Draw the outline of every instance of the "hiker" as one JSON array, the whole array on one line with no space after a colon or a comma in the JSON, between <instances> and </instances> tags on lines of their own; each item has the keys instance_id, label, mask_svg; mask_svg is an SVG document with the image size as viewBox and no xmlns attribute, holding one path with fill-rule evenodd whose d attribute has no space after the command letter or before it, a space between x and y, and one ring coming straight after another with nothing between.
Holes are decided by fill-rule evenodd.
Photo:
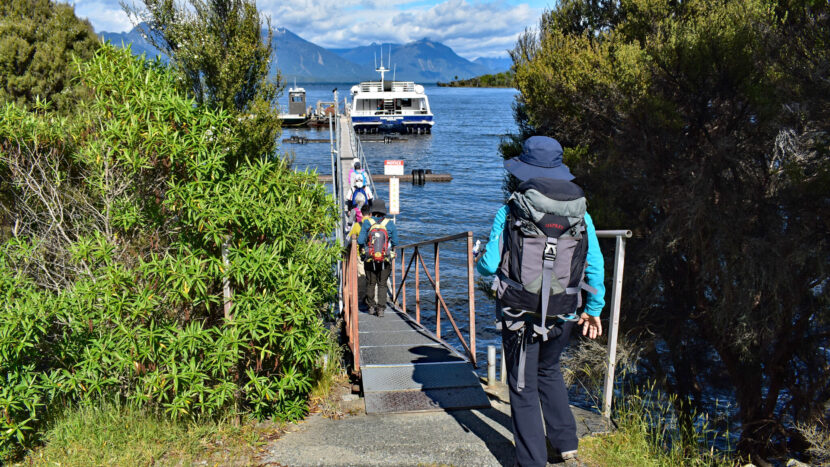
<instances>
[{"instance_id":1,"label":"hiker","mask_svg":"<svg viewBox=\"0 0 830 467\"><path fill-rule=\"evenodd\" d=\"M504 168L522 182L496 214L487 246L476 264L480 273L487 276L495 274L493 289L496 293L496 307L505 353L517 464L523 467L544 466L548 460L545 437L561 458L556 460L570 466L582 465L577 456L578 441L575 420L569 406L567 389L560 368L560 355L568 341L574 326L582 328L582 334L594 339L603 333L599 316L604 304L604 263L592 219L586 211L586 201L582 189L570 181L574 178L562 161L562 148L555 139L543 136L533 136L524 141L521 156L504 161ZM583 312L578 317L575 313L582 302L582 290L588 291Z\"/></svg>"},{"instance_id":2,"label":"hiker","mask_svg":"<svg viewBox=\"0 0 830 467\"><path fill-rule=\"evenodd\" d=\"M355 167L349 174L350 189L347 195L348 210L355 209L359 204L361 200L370 205L372 204L373 197L372 192L367 182L367 178L365 172L360 169L360 161L355 161Z\"/></svg>"},{"instance_id":3,"label":"hiker","mask_svg":"<svg viewBox=\"0 0 830 467\"><path fill-rule=\"evenodd\" d=\"M365 300L367 284L366 285L367 280L365 270L364 258L365 254L364 248L358 246L359 250L358 256L359 260L357 264L358 282L358 304ZM363 204L357 211L362 217L354 223L348 237L357 239L362 229L362 219L368 219L370 212L370 208L367 204Z\"/></svg>"},{"instance_id":4,"label":"hiker","mask_svg":"<svg viewBox=\"0 0 830 467\"><path fill-rule=\"evenodd\" d=\"M349 186L355 186L355 183L358 178L363 178L363 185L367 185L368 183L367 177L364 169L362 169L360 161L356 159L353 164L353 168L349 172L348 178Z\"/></svg>"},{"instance_id":5,"label":"hiker","mask_svg":"<svg viewBox=\"0 0 830 467\"><path fill-rule=\"evenodd\" d=\"M371 207L371 217L364 220L357 241L360 246L365 248L365 268L367 280L366 302L369 308L369 313L379 317L383 317L387 299L387 282L392 270L391 258L393 258L392 250L398 243L397 229L394 222L390 219L385 217L387 213L385 202L379 197Z\"/></svg>"}]
</instances>

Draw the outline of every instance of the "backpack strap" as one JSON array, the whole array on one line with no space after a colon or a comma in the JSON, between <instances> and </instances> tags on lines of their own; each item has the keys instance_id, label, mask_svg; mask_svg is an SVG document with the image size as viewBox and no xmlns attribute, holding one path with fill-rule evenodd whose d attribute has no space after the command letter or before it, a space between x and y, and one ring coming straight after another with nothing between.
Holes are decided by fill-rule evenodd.
<instances>
[{"instance_id":1,"label":"backpack strap","mask_svg":"<svg viewBox=\"0 0 830 467\"><path fill-rule=\"evenodd\" d=\"M369 218L368 216L368 220L370 227L370 228L377 223L374 218L370 216Z\"/></svg>"},{"instance_id":2,"label":"backpack strap","mask_svg":"<svg viewBox=\"0 0 830 467\"><path fill-rule=\"evenodd\" d=\"M548 337L548 330L545 326L550 295L550 289L553 276L554 263L557 255L557 245L558 239L553 237L547 237L543 254L543 260L541 294L541 316L542 314L541 326L534 325L534 330L542 336L543 341L547 341Z\"/></svg>"},{"instance_id":3,"label":"backpack strap","mask_svg":"<svg viewBox=\"0 0 830 467\"><path fill-rule=\"evenodd\" d=\"M386 228L386 227L390 220L389 218L385 218L380 224L385 230Z\"/></svg>"}]
</instances>

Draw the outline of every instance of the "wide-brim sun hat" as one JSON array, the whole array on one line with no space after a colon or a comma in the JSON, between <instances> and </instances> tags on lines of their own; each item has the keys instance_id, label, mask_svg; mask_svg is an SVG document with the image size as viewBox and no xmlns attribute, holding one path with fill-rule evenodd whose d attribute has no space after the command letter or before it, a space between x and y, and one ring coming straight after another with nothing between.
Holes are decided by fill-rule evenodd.
<instances>
[{"instance_id":1,"label":"wide-brim sun hat","mask_svg":"<svg viewBox=\"0 0 830 467\"><path fill-rule=\"evenodd\" d=\"M383 199L377 198L372 203L371 208L371 212L386 215L387 211L385 203Z\"/></svg>"},{"instance_id":2,"label":"wide-brim sun hat","mask_svg":"<svg viewBox=\"0 0 830 467\"><path fill-rule=\"evenodd\" d=\"M522 153L517 157L504 161L504 168L510 173L522 181L540 177L569 181L575 178L563 161L563 151L559 141L546 136L532 136L524 141Z\"/></svg>"}]
</instances>

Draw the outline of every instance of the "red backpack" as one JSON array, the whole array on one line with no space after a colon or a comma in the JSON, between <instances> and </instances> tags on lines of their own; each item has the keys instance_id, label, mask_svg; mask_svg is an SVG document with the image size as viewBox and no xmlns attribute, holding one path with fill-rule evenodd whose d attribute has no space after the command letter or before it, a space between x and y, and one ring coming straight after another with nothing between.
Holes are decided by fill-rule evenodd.
<instances>
[{"instance_id":1,"label":"red backpack","mask_svg":"<svg viewBox=\"0 0 830 467\"><path fill-rule=\"evenodd\" d=\"M366 246L365 250L366 254L366 261L373 261L377 263L381 263L387 258L389 245L389 239L386 227L390 219L385 219L379 223L372 217L368 218L370 226L367 236Z\"/></svg>"}]
</instances>

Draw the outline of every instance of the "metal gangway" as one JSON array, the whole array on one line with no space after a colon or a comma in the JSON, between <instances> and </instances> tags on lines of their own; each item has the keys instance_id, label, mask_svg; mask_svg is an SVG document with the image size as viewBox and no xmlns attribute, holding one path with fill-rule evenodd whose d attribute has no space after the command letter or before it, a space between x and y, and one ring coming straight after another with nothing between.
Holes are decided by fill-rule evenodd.
<instances>
[{"instance_id":1,"label":"metal gangway","mask_svg":"<svg viewBox=\"0 0 830 467\"><path fill-rule=\"evenodd\" d=\"M382 413L489 407L490 403L475 373L475 315L472 246L472 231L452 236L394 248L389 291L393 293L382 318L367 313L358 299L358 249L355 238L346 238L349 217L344 209L349 188L348 174L355 161L359 161L368 174L372 191L376 193L360 142L352 128L347 115L339 115L332 127L332 177L340 215L338 238L348 251L340 266L340 296L346 331L353 358L353 370L360 376L367 413ZM470 324L467 336L462 334L440 292L440 245L455 241L466 241ZM435 309L437 326L434 333L421 323L420 289L419 273L422 265L440 306ZM460 352L441 338L441 317L451 322L465 352ZM406 302L406 280L413 280L415 285L414 315L410 315ZM433 246L435 254L433 274L428 272L420 249Z\"/></svg>"},{"instance_id":2,"label":"metal gangway","mask_svg":"<svg viewBox=\"0 0 830 467\"><path fill-rule=\"evenodd\" d=\"M345 208L349 184L349 172L355 161L360 161L367 174L372 192L377 194L360 141L351 125L348 114L339 114L330 121L333 190L340 218L337 240L347 253L338 266L339 308L343 315L348 344L353 356L353 370L361 379L367 413L404 412L489 407L490 403L474 370L477 366L475 333L476 329L473 233L468 231L445 237L395 247L390 286L391 295L383 318L368 314L358 302L358 267L359 257L356 239L347 238L348 217ZM610 419L613 391L624 262L625 240L632 237L631 230L596 230L599 238L616 239L610 305L607 369L602 402L602 414ZM440 274L442 246L452 242L462 242L466 252L468 327L466 337L459 327L441 292ZM421 270L434 295L434 308L428 310L421 306ZM441 322L448 319L453 331L451 337L461 344L463 352L458 351L443 339ZM414 285L414 301L411 308L407 306L406 286L408 281ZM432 249L432 274L423 252ZM434 326L434 332L425 326L426 312Z\"/></svg>"}]
</instances>

